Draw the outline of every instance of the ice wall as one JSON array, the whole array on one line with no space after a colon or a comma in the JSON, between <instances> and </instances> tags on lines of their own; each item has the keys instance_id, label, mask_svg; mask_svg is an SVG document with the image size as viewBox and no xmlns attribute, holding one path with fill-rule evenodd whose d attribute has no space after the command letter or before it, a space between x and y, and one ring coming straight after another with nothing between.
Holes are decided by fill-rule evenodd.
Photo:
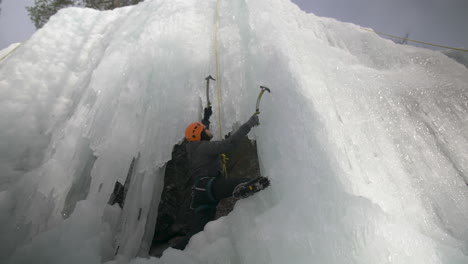
<instances>
[{"instance_id":1,"label":"ice wall","mask_svg":"<svg viewBox=\"0 0 468 264\"><path fill-rule=\"evenodd\" d=\"M170 158L172 146L181 140L185 125L200 118L201 105L205 104L204 77L215 72L214 33L215 1L153 0L131 7L103 12L75 8L63 10L0 65L0 187L0 255L10 263L102 263L331 263L468 263L468 243L468 166L468 84L467 69L441 53L392 43L354 25L306 14L287 0L219 1L219 54L222 109L212 117L214 130L219 131L218 113L223 121L222 128L225 133L236 123L245 121L253 112L259 84L269 86L273 94L264 96L260 114L261 125L250 134L257 142L262 174L271 178L274 186L256 196L239 202L230 215L207 225L204 232L195 236L185 251L168 250L161 259L143 259L161 189L164 165ZM106 205L115 180L124 182L131 160L140 154L124 210Z\"/></svg>"},{"instance_id":2,"label":"ice wall","mask_svg":"<svg viewBox=\"0 0 468 264\"><path fill-rule=\"evenodd\" d=\"M455 60L466 67L468 67L468 52L466 52L455 50L447 50L442 52L449 57L453 58Z\"/></svg>"}]
</instances>

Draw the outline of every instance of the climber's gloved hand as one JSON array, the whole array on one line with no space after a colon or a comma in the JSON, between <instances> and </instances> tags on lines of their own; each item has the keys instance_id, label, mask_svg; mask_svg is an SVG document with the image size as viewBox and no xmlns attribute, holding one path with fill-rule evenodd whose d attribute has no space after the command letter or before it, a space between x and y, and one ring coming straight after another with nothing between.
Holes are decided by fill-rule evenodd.
<instances>
[{"instance_id":1,"label":"climber's gloved hand","mask_svg":"<svg viewBox=\"0 0 468 264\"><path fill-rule=\"evenodd\" d=\"M206 120L210 120L209 119L213 112L212 111L212 107L210 106L205 108L204 109L204 118L202 119Z\"/></svg>"},{"instance_id":2,"label":"climber's gloved hand","mask_svg":"<svg viewBox=\"0 0 468 264\"><path fill-rule=\"evenodd\" d=\"M260 124L259 122L259 118L257 113L256 113L250 117L250 119L245 123L251 127L251 128L259 125Z\"/></svg>"}]
</instances>

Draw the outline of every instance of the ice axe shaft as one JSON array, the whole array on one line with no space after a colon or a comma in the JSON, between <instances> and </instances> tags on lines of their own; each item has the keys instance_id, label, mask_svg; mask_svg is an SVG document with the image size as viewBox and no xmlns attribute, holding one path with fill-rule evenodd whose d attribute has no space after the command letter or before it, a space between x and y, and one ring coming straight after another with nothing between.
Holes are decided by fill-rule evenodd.
<instances>
[{"instance_id":1,"label":"ice axe shaft","mask_svg":"<svg viewBox=\"0 0 468 264\"><path fill-rule=\"evenodd\" d=\"M215 80L210 74L209 76L205 78L206 82L206 89L207 103L207 107L210 107L211 105L210 99L209 96L209 84L210 80L214 80L215 82Z\"/></svg>"},{"instance_id":2,"label":"ice axe shaft","mask_svg":"<svg viewBox=\"0 0 468 264\"><path fill-rule=\"evenodd\" d=\"M263 95L265 91L269 91L267 92L271 93L271 91L268 87L262 86L260 86L261 91L257 99L256 108L256 114L259 114L260 113L259 108L260 102Z\"/></svg>"}]
</instances>

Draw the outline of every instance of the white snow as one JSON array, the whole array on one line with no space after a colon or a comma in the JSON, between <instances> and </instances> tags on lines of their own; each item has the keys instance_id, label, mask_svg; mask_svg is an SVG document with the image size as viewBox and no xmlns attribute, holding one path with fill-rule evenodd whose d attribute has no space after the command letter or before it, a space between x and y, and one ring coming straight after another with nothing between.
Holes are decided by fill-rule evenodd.
<instances>
[{"instance_id":1,"label":"white snow","mask_svg":"<svg viewBox=\"0 0 468 264\"><path fill-rule=\"evenodd\" d=\"M0 60L4 59L10 54L17 48L22 44L20 43L13 43L6 48L2 50L0 50Z\"/></svg>"},{"instance_id":2,"label":"white snow","mask_svg":"<svg viewBox=\"0 0 468 264\"><path fill-rule=\"evenodd\" d=\"M7 263L370 263L468 263L468 69L439 52L395 44L350 24L306 14L288 0L219 1L219 53L221 93L221 114L217 110L217 95L214 88L211 95L214 105L213 130L219 131L218 114L222 117L222 131L226 133L253 114L260 85L269 86L273 93L263 95L259 127L249 134L257 143L262 174L272 179L272 187L255 196L238 202L231 214L207 225L205 231L194 236L185 251L168 249L160 259L147 257L163 181L164 165L171 157L172 147L182 139L186 125L199 119L205 100L205 77L215 73L214 39L215 1L175 0L151 0L133 6L105 12L79 8L63 9L44 27L0 64L0 258ZM140 153L124 208L106 205L116 180L124 183L131 160Z\"/></svg>"},{"instance_id":3,"label":"white snow","mask_svg":"<svg viewBox=\"0 0 468 264\"><path fill-rule=\"evenodd\" d=\"M442 52L449 57L453 58L455 60L466 67L468 67L468 52L466 52L455 50L446 50Z\"/></svg>"}]
</instances>

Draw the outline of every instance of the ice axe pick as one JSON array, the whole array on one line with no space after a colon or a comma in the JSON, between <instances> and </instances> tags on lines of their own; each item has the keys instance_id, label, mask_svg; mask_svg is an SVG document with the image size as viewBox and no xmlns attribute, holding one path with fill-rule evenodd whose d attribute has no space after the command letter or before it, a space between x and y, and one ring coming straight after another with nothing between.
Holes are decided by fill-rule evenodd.
<instances>
[{"instance_id":1,"label":"ice axe pick","mask_svg":"<svg viewBox=\"0 0 468 264\"><path fill-rule=\"evenodd\" d=\"M260 114L259 107L261 99L265 91L269 91L267 92L271 93L271 91L268 87L262 86L260 86L261 91L257 99L256 108L256 114Z\"/></svg>"},{"instance_id":2,"label":"ice axe pick","mask_svg":"<svg viewBox=\"0 0 468 264\"><path fill-rule=\"evenodd\" d=\"M205 78L206 82L207 82L206 85L206 89L207 103L207 107L210 107L211 105L210 99L209 96L209 84L210 80L214 80L215 82L215 80L210 74L209 76Z\"/></svg>"}]
</instances>

